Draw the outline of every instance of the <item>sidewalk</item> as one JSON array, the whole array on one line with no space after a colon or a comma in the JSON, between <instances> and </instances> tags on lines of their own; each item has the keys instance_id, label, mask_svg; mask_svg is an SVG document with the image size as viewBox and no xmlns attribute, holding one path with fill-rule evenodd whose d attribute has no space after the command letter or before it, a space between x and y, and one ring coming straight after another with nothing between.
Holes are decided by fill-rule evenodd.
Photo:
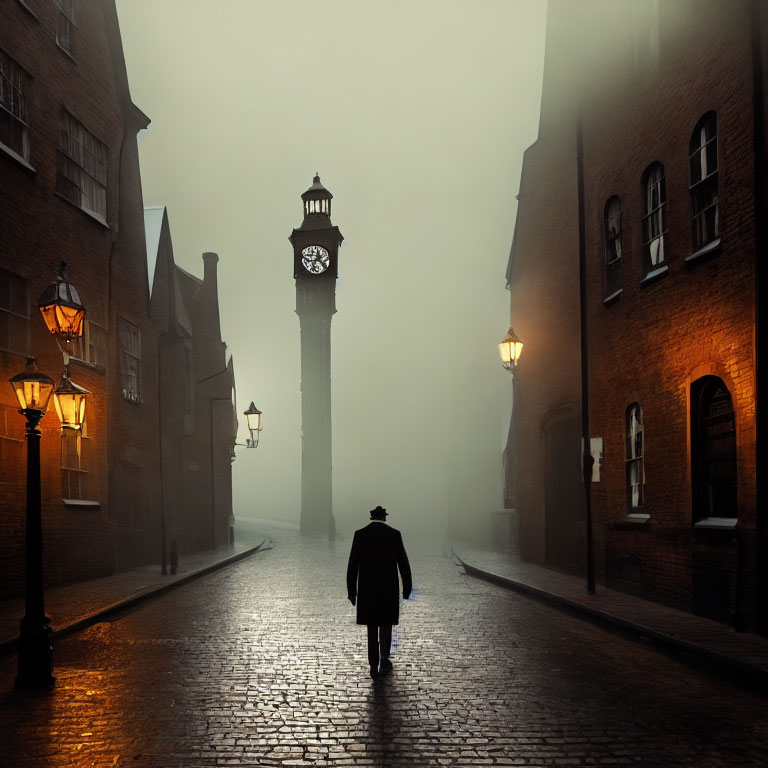
<instances>
[{"instance_id":1,"label":"sidewalk","mask_svg":"<svg viewBox=\"0 0 768 768\"><path fill-rule=\"evenodd\" d=\"M237 531L234 547L225 549L180 555L177 573L162 575L159 563L140 567L108 576L77 583L47 588L45 592L46 615L51 619L54 639L86 628L120 611L127 609L154 595L160 594L257 552L268 544L268 539L257 531L247 528ZM17 646L20 620L24 614L24 596L0 601L0 656L14 652Z\"/></svg>"},{"instance_id":2,"label":"sidewalk","mask_svg":"<svg viewBox=\"0 0 768 768\"><path fill-rule=\"evenodd\" d=\"M468 574L571 610L597 620L650 639L676 651L683 651L734 673L764 691L768 690L768 638L749 633L737 633L727 625L598 585L594 595L588 595L584 579L533 564L522 562L517 556L477 549L464 544L453 544L453 552Z\"/></svg>"}]
</instances>

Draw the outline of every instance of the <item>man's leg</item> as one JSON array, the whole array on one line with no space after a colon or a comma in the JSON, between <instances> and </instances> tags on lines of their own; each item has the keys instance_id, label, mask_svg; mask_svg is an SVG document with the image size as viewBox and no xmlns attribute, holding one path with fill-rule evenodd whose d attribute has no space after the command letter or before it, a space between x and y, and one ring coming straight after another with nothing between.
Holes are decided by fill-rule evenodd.
<instances>
[{"instance_id":1,"label":"man's leg","mask_svg":"<svg viewBox=\"0 0 768 768\"><path fill-rule=\"evenodd\" d=\"M371 675L373 677L378 674L379 662L379 638L378 625L367 624L368 642L368 657Z\"/></svg>"},{"instance_id":2,"label":"man's leg","mask_svg":"<svg viewBox=\"0 0 768 768\"><path fill-rule=\"evenodd\" d=\"M389 659L391 646L392 630L392 625L381 625L379 628L379 639L380 661L381 671L383 675L392 670L392 665Z\"/></svg>"}]
</instances>

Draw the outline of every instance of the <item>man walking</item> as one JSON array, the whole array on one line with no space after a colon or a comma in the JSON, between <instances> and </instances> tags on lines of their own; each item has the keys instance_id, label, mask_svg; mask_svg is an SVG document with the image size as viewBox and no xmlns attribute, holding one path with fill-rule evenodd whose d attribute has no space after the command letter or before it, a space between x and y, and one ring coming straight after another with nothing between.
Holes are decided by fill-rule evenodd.
<instances>
[{"instance_id":1,"label":"man walking","mask_svg":"<svg viewBox=\"0 0 768 768\"><path fill-rule=\"evenodd\" d=\"M399 596L398 567L400 572L403 598L407 599L411 593L412 585L410 568L400 532L386 524L387 510L378 506L370 512L371 522L365 527L355 532L347 569L348 598L357 608L357 624L367 624L368 638L368 655L371 676L374 680L392 671L392 664L389 659L391 646L392 626L399 623Z\"/></svg>"}]
</instances>

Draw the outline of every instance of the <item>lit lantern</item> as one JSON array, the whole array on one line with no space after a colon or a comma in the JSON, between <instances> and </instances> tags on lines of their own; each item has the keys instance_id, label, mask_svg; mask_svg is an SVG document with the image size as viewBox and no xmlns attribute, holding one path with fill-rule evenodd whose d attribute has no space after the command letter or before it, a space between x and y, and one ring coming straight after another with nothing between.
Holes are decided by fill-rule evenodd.
<instances>
[{"instance_id":1,"label":"lit lantern","mask_svg":"<svg viewBox=\"0 0 768 768\"><path fill-rule=\"evenodd\" d=\"M75 429L81 429L84 421L86 401L86 395L91 394L88 390L73 382L69 377L67 368L59 385L54 392L54 404L61 423L62 428Z\"/></svg>"},{"instance_id":2,"label":"lit lantern","mask_svg":"<svg viewBox=\"0 0 768 768\"><path fill-rule=\"evenodd\" d=\"M244 411L244 415L246 416L247 424L251 437L247 442L247 447L250 447L254 448L258 446L259 438L259 434L262 429L262 412L251 402L248 410Z\"/></svg>"},{"instance_id":3,"label":"lit lantern","mask_svg":"<svg viewBox=\"0 0 768 768\"><path fill-rule=\"evenodd\" d=\"M55 282L51 283L42 293L38 302L38 307L51 334L66 341L82 336L85 316L85 309L81 303L78 293L74 286L66 281L65 276L66 263L62 262Z\"/></svg>"},{"instance_id":4,"label":"lit lantern","mask_svg":"<svg viewBox=\"0 0 768 768\"><path fill-rule=\"evenodd\" d=\"M503 367L508 370L515 369L522 350L523 343L516 335L510 325L506 337L498 345L500 355Z\"/></svg>"},{"instance_id":5,"label":"lit lantern","mask_svg":"<svg viewBox=\"0 0 768 768\"><path fill-rule=\"evenodd\" d=\"M53 389L54 383L51 378L37 370L34 357L28 357L25 371L14 376L9 380L19 403L21 412L34 412L40 417L45 413Z\"/></svg>"}]
</instances>

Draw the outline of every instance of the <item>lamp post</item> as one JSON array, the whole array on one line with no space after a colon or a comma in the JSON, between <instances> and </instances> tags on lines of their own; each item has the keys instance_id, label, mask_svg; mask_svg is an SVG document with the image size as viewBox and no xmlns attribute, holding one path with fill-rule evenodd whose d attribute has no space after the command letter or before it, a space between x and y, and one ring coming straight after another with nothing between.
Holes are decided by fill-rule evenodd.
<instances>
[{"instance_id":1,"label":"lamp post","mask_svg":"<svg viewBox=\"0 0 768 768\"><path fill-rule=\"evenodd\" d=\"M50 619L45 615L43 581L41 503L40 462L40 432L37 427L47 408L54 384L53 380L36 370L34 358L29 357L25 371L11 378L10 382L20 406L20 413L26 418L27 470L25 594L25 614L21 621L18 649L18 671L15 685L19 690L54 686Z\"/></svg>"},{"instance_id":2,"label":"lamp post","mask_svg":"<svg viewBox=\"0 0 768 768\"><path fill-rule=\"evenodd\" d=\"M517 418L517 385L515 381L515 371L524 344L515 333L511 325L505 337L498 345L502 366L509 371L512 385L512 406L511 429L512 444L511 449L512 487L514 504L517 505L517 477L518 473L517 458L517 443L518 439Z\"/></svg>"},{"instance_id":3,"label":"lamp post","mask_svg":"<svg viewBox=\"0 0 768 768\"><path fill-rule=\"evenodd\" d=\"M51 687L56 683L53 674L52 632L49 618L45 615L42 546L40 442L41 434L38 425L46 411L52 394L62 428L81 429L84 422L86 389L69 380L69 354L62 349L65 365L64 377L55 391L53 379L37 370L33 356L28 358L26 369L9 380L20 407L19 412L26 418L27 474L25 580L25 614L21 620L18 644L18 667L15 687L22 690ZM58 339L69 341L82 335L85 310L74 287L65 280L66 264L62 261L55 281L44 290L38 302L38 307L50 333Z\"/></svg>"},{"instance_id":4,"label":"lamp post","mask_svg":"<svg viewBox=\"0 0 768 768\"><path fill-rule=\"evenodd\" d=\"M252 400L248 409L243 413L246 417L247 424L251 437L246 440L246 448L256 448L258 445L260 433L262 430L262 413L255 405Z\"/></svg>"}]
</instances>

